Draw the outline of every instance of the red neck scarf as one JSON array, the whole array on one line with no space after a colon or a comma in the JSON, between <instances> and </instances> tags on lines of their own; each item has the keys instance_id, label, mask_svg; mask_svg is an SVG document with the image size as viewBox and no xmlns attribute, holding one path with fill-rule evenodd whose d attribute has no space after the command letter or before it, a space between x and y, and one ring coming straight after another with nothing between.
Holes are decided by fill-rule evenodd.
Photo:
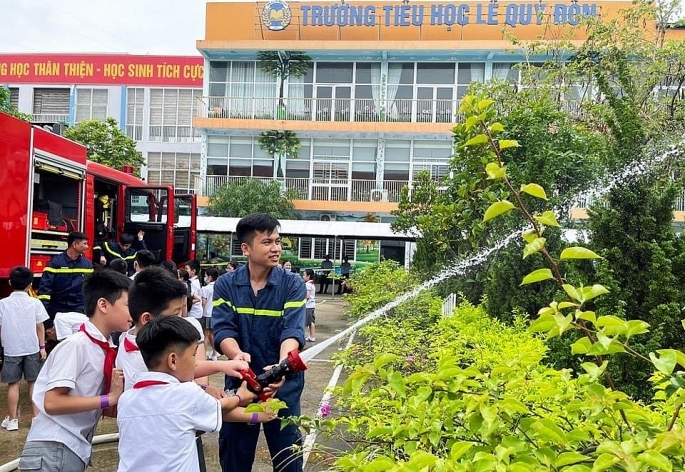
<instances>
[{"instance_id":1,"label":"red neck scarf","mask_svg":"<svg viewBox=\"0 0 685 472\"><path fill-rule=\"evenodd\" d=\"M111 383L112 371L115 365L116 351L107 341L102 341L95 338L87 332L85 324L81 324L79 331L83 332L91 341L101 347L105 354L105 358L103 367L103 371L105 382L104 394L108 394L111 387Z\"/></svg>"},{"instance_id":2,"label":"red neck scarf","mask_svg":"<svg viewBox=\"0 0 685 472\"><path fill-rule=\"evenodd\" d=\"M127 337L124 337L124 343L123 341L125 352L130 353L128 352L138 351L140 350L138 346L134 343L130 341Z\"/></svg>"},{"instance_id":3,"label":"red neck scarf","mask_svg":"<svg viewBox=\"0 0 685 472\"><path fill-rule=\"evenodd\" d=\"M156 380L144 380L142 381L136 382L133 386L134 389L138 389L150 386L163 385L165 385L169 383L167 382Z\"/></svg>"}]
</instances>

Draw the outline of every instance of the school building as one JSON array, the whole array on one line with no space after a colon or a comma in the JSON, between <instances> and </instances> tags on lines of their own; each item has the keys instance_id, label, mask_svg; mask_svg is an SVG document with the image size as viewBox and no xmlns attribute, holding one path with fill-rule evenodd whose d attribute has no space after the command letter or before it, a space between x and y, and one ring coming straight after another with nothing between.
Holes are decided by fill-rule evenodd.
<instances>
[{"instance_id":1,"label":"school building","mask_svg":"<svg viewBox=\"0 0 685 472\"><path fill-rule=\"evenodd\" d=\"M32 115L34 123L52 127L60 123L73 125L85 120L115 118L124 132L136 142L147 164L142 170L142 177L152 184L171 184L180 193L193 192L200 174L201 153L200 132L192 127L202 93L203 59L199 57L161 56L141 56L122 54L0 54L0 86L9 87L12 103L22 112Z\"/></svg>"},{"instance_id":2,"label":"school building","mask_svg":"<svg viewBox=\"0 0 685 472\"><path fill-rule=\"evenodd\" d=\"M526 57L513 45L510 36L523 40L567 38L576 41L583 40L583 29L573 28L584 14L611 20L622 9L630 7L630 2L573 0L554 2L540 0L518 3L493 0L476 2L366 2L348 1L317 3L274 0L267 2L207 3L205 38L197 42L197 48L204 58L203 102L193 123L202 136L202 161L199 194L206 196L226 182L247 178L276 179L299 196L295 206L305 219L362 221L365 217L385 222L393 221L390 212L396 207L402 188L411 184L419 171L428 171L435 180L446 174L452 150L451 130L457 118L458 105L470 83L501 79L520 87L518 62L543 62L548 57ZM283 60L296 51L310 56L312 64L302 77L289 77L281 84L275 76L265 73L257 59L259 51L270 51ZM302 146L296 159L270 156L259 147L259 133L271 130L296 132ZM575 99L572 88L567 100Z\"/></svg>"}]
</instances>

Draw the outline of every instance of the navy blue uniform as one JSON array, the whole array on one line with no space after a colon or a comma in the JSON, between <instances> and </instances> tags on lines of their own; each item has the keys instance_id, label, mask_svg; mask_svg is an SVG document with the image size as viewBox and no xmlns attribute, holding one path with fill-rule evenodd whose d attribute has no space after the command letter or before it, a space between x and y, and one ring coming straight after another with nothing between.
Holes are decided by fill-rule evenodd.
<instances>
[{"instance_id":1,"label":"navy blue uniform","mask_svg":"<svg viewBox=\"0 0 685 472\"><path fill-rule=\"evenodd\" d=\"M105 256L107 266L114 259L123 259L127 264L127 271L129 275L133 274L135 271L133 264L138 250L148 250L144 240L141 241L137 241L125 251L118 242L112 241L103 242L100 247L100 254ZM99 254L98 256L98 263L99 261Z\"/></svg>"},{"instance_id":2,"label":"navy blue uniform","mask_svg":"<svg viewBox=\"0 0 685 472\"><path fill-rule=\"evenodd\" d=\"M56 312L72 312L85 313L84 298L82 288L84 278L93 271L92 263L82 255L73 260L64 252L53 257L43 271L40 282L38 293L38 297L44 304L50 318L46 323L46 327L51 328Z\"/></svg>"},{"instance_id":3,"label":"navy blue uniform","mask_svg":"<svg viewBox=\"0 0 685 472\"><path fill-rule=\"evenodd\" d=\"M304 331L306 289L301 277L280 267L271 268L265 287L255 295L251 287L248 266L246 265L219 278L214 287L214 300L212 314L215 348L219 352L221 342L228 338L234 338L242 351L251 354L251 369L257 374L262 373L265 366L279 363L281 342L291 338L297 340L300 350L305 346ZM260 428L244 423L224 423L220 433L220 459L222 470L234 472L251 472ZM282 430L279 419L264 424L264 432L272 459L274 470L285 472L301 472L303 467L301 455L292 451L292 444L302 445L302 437L297 427L291 424ZM304 371L286 377L285 383L275 396L287 404L288 408L280 411L279 417L300 416L300 398L304 385ZM226 376L226 389L236 389L241 380Z\"/></svg>"}]
</instances>

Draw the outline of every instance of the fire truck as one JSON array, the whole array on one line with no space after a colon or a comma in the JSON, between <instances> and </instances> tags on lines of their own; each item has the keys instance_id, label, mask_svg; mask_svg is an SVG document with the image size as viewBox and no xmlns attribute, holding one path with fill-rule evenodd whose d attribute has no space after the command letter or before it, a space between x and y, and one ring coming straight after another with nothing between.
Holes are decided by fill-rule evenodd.
<instances>
[{"instance_id":1,"label":"fire truck","mask_svg":"<svg viewBox=\"0 0 685 472\"><path fill-rule=\"evenodd\" d=\"M136 234L143 229L147 246L161 261L170 259L179 264L195 258L196 228L196 196L174 194L174 187L150 185L132 175L132 168L121 171L87 160L87 148L50 131L4 114L0 113L0 253L0 295L6 295L10 289L7 281L11 268L18 265L30 267L38 278L51 257L67 249L66 239L70 231L81 231L88 235L91 248L101 230L106 230L112 240L124 233ZM92 249L88 250L87 258L92 259Z\"/></svg>"}]
</instances>

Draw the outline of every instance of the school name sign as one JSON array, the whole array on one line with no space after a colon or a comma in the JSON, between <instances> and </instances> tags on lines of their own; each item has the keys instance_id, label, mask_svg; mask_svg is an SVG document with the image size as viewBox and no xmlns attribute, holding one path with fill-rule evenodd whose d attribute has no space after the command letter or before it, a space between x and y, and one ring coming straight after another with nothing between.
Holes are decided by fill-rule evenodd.
<instances>
[{"instance_id":1,"label":"school name sign","mask_svg":"<svg viewBox=\"0 0 685 472\"><path fill-rule=\"evenodd\" d=\"M577 25L583 16L597 16L600 9L596 3L531 3L507 3L489 2L482 3L389 4L385 5L309 4L297 4L301 25L311 27L360 27L389 26L404 27L470 25L505 25L512 26L539 25L550 22L561 25ZM269 3L278 5L285 14L280 16L280 30L285 29L282 19L291 17L290 5L283 1L276 0Z\"/></svg>"}]
</instances>

